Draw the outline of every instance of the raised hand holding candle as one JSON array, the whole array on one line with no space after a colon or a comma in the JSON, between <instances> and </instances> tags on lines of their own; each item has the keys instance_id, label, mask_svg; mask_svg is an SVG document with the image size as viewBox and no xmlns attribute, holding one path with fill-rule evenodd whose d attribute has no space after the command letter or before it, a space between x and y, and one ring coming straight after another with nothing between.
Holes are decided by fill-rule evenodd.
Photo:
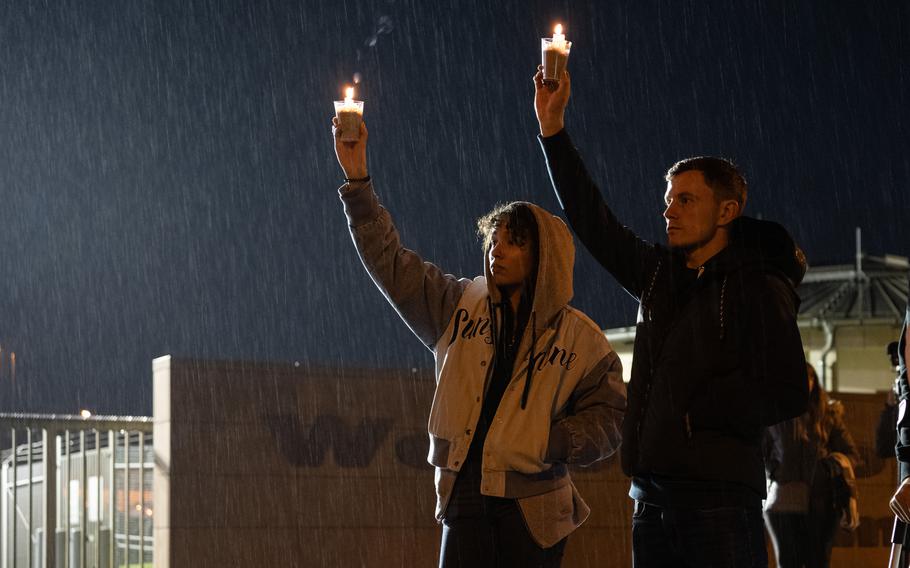
<instances>
[{"instance_id":1,"label":"raised hand holding candle","mask_svg":"<svg viewBox=\"0 0 910 568\"><path fill-rule=\"evenodd\" d=\"M356 142L359 138L362 119L364 102L353 99L354 91L354 87L347 87L345 90L345 97L343 101L334 101L336 116L339 120L340 136L340 141L351 142Z\"/></svg>"},{"instance_id":2,"label":"raised hand holding candle","mask_svg":"<svg viewBox=\"0 0 910 568\"><path fill-rule=\"evenodd\" d=\"M552 38L542 38L541 42L543 70L543 79L544 83L554 87L559 84L559 80L565 70L571 47L571 42L566 41L562 25L557 23L554 30L554 34Z\"/></svg>"}]
</instances>

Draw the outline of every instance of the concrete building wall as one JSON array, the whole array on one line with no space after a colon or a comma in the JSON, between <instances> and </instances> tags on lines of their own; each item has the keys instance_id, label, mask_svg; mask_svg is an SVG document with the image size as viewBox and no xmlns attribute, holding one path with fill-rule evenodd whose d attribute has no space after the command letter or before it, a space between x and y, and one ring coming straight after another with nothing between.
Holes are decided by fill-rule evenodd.
<instances>
[{"instance_id":1,"label":"concrete building wall","mask_svg":"<svg viewBox=\"0 0 910 568\"><path fill-rule=\"evenodd\" d=\"M243 566L364 567L435 566L440 530L434 519L433 471L425 462L427 443L425 427L434 384L430 373L332 370L302 366L177 360L166 356L154 362L155 412L155 559L159 568ZM629 566L631 562L630 501L626 496L628 483L615 460L572 472L580 491L593 510L591 517L569 540L563 567ZM845 535L835 553L835 566L883 565L889 518L886 498L893 487L894 467L871 456L860 480L863 527L855 535ZM845 399L858 442L868 448L882 398L871 395L847 395Z\"/></svg>"},{"instance_id":2,"label":"concrete building wall","mask_svg":"<svg viewBox=\"0 0 910 568\"><path fill-rule=\"evenodd\" d=\"M835 341L837 352L834 375L836 390L847 390L855 392L867 392L884 391L891 387L894 377L886 352L886 346L900 337L901 326L893 325L839 327L835 333Z\"/></svg>"}]
</instances>

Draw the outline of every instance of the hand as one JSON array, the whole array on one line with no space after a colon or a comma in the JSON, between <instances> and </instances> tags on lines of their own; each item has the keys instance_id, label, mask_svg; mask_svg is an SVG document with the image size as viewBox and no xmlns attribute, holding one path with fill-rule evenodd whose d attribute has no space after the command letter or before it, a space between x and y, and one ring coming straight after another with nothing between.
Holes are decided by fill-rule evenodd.
<instances>
[{"instance_id":1,"label":"hand","mask_svg":"<svg viewBox=\"0 0 910 568\"><path fill-rule=\"evenodd\" d=\"M564 128L564 114L570 95L570 77L567 70L563 70L563 75L559 82L558 87L553 90L543 82L543 68L541 64L538 69L533 79L535 87L535 110L539 125L541 135L545 137L552 136Z\"/></svg>"},{"instance_id":2,"label":"hand","mask_svg":"<svg viewBox=\"0 0 910 568\"><path fill-rule=\"evenodd\" d=\"M345 142L340 140L340 125L338 117L333 117L332 122L333 126L332 131L335 143L335 151L338 162L345 174L345 178L350 179L358 179L367 177L366 148L368 132L364 122L361 122L359 137L357 141L353 142Z\"/></svg>"},{"instance_id":3,"label":"hand","mask_svg":"<svg viewBox=\"0 0 910 568\"><path fill-rule=\"evenodd\" d=\"M892 498L889 504L891 511L901 520L906 523L910 523L910 477L901 484Z\"/></svg>"},{"instance_id":4,"label":"hand","mask_svg":"<svg viewBox=\"0 0 910 568\"><path fill-rule=\"evenodd\" d=\"M848 508L842 515L840 523L841 527L847 530L852 531L856 530L859 526L860 522L860 516L859 516L857 499L854 497L850 497Z\"/></svg>"}]
</instances>

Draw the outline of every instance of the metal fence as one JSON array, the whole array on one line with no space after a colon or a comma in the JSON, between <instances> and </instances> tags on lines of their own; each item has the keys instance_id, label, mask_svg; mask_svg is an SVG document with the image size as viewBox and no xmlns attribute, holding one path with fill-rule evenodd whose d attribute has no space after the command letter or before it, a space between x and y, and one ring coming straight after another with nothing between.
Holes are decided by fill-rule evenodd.
<instances>
[{"instance_id":1,"label":"metal fence","mask_svg":"<svg viewBox=\"0 0 910 568\"><path fill-rule=\"evenodd\" d=\"M152 474L154 466L151 417L138 417L0 414L0 443L7 434L7 443L0 446L2 508L0 520L0 568L134 568L151 566L153 558L152 516Z\"/></svg>"}]
</instances>

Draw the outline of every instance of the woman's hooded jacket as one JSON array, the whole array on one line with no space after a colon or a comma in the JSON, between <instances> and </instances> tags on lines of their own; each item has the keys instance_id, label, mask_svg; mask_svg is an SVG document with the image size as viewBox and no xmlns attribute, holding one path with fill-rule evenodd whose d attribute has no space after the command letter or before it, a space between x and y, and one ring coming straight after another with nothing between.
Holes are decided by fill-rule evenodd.
<instances>
[{"instance_id":1,"label":"woman's hooded jacket","mask_svg":"<svg viewBox=\"0 0 910 568\"><path fill-rule=\"evenodd\" d=\"M554 545L584 521L589 511L572 484L566 464L586 465L614 454L620 445L620 426L626 402L620 362L598 326L582 313L567 305L573 294L574 243L564 222L533 204L525 204L533 213L539 229L538 269L530 318L519 344L512 373L486 437L483 448L481 494L517 499L532 535L543 547ZM356 248L371 277L408 326L434 355L437 384L428 424L430 443L428 461L436 467L437 519L442 519L456 477L466 458L480 414L493 363L499 311L491 308L502 300L485 261L484 275L470 280L447 274L402 245L388 211L380 205L370 181L347 183L340 191Z\"/></svg>"}]
</instances>

